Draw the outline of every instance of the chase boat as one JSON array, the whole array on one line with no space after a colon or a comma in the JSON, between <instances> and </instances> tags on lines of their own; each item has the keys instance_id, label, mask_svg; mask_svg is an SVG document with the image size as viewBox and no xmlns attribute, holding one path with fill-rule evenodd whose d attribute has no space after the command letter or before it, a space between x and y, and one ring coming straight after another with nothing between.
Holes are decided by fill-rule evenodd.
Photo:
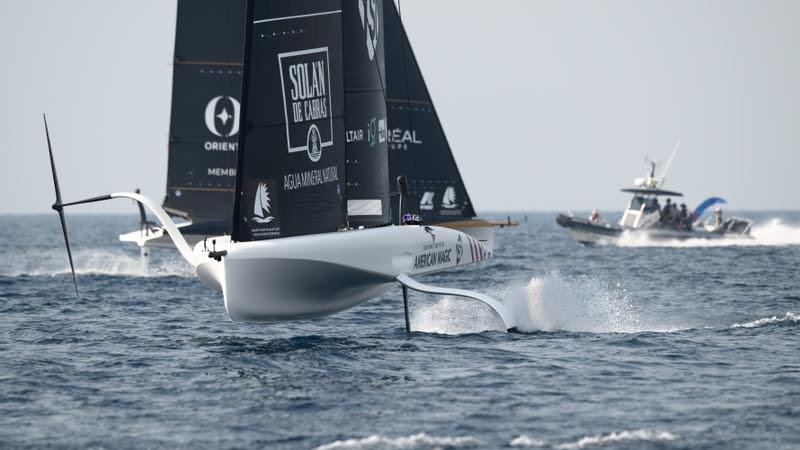
<instances>
[{"instance_id":1,"label":"chase boat","mask_svg":"<svg viewBox=\"0 0 800 450\"><path fill-rule=\"evenodd\" d=\"M655 177L655 163L652 163L651 171L647 176L634 179L634 187L620 190L633 195L617 224L605 223L595 212L587 219L578 218L571 214L559 214L556 220L557 224L564 228L574 240L585 245L616 245L622 237L641 238L658 241L698 239L750 239L752 220L735 217L724 219L718 205L728 203L720 197L712 197L704 201L692 212L687 214L685 218L677 217L677 207L672 216L663 209L658 198L665 197L670 199L683 197L683 193L662 189L666 176ZM704 212L716 204L715 213L703 223L702 219Z\"/></svg>"}]
</instances>

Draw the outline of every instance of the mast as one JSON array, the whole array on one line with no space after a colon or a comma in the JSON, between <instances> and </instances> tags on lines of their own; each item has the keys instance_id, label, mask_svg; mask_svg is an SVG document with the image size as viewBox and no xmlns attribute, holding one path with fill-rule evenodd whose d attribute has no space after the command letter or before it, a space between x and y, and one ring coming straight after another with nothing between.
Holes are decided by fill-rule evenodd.
<instances>
[{"instance_id":1,"label":"mast","mask_svg":"<svg viewBox=\"0 0 800 450\"><path fill-rule=\"evenodd\" d=\"M353 227L369 227L390 224L389 160L387 136L387 110L384 82L386 76L384 44L383 5L380 0L342 0L343 22L345 102L346 116L347 200L348 223Z\"/></svg>"}]
</instances>

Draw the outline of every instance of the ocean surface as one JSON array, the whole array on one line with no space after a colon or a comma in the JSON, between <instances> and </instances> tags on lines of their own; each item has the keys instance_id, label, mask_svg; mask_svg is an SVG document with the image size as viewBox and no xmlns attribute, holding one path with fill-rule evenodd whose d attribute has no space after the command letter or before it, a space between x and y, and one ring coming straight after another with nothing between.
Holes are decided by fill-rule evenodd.
<instances>
[{"instance_id":1,"label":"ocean surface","mask_svg":"<svg viewBox=\"0 0 800 450\"><path fill-rule=\"evenodd\" d=\"M68 216L82 297L75 298L56 215L0 217L0 447L163 448L447 449L520 448L553 449L800 449L800 213L742 213L755 219L754 240L736 245L632 242L626 247L580 247L555 225L555 214L514 214L521 227L498 230L496 256L488 263L423 278L428 283L479 290L500 297L514 310L524 334L506 334L492 312L469 300L411 294L413 333L405 333L400 289L341 314L320 320L266 325L234 323L226 315L221 296L204 287L174 251L154 251L149 272L142 272L136 247L117 242L117 234L136 228L135 216Z\"/></svg>"}]
</instances>

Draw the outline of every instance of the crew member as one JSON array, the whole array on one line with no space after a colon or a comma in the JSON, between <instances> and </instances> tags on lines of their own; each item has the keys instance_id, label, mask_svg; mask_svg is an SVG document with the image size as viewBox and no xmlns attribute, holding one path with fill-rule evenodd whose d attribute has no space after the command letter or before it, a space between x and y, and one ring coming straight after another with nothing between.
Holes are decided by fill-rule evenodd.
<instances>
[{"instance_id":1,"label":"crew member","mask_svg":"<svg viewBox=\"0 0 800 450\"><path fill-rule=\"evenodd\" d=\"M724 217L722 209L718 206L716 206L714 211L715 217L715 229L717 230L721 229L724 223Z\"/></svg>"},{"instance_id":2,"label":"crew member","mask_svg":"<svg viewBox=\"0 0 800 450\"><path fill-rule=\"evenodd\" d=\"M602 218L596 209L593 209L589 217L589 222L591 223L598 224L602 222Z\"/></svg>"},{"instance_id":3,"label":"crew member","mask_svg":"<svg viewBox=\"0 0 800 450\"><path fill-rule=\"evenodd\" d=\"M677 225L678 229L687 230L689 227L688 223L689 221L688 211L685 203L680 205L680 210L678 214Z\"/></svg>"},{"instance_id":4,"label":"crew member","mask_svg":"<svg viewBox=\"0 0 800 450\"><path fill-rule=\"evenodd\" d=\"M669 223L673 221L674 217L673 209L673 205L670 198L667 198L666 203L661 213L661 221L664 223Z\"/></svg>"}]
</instances>

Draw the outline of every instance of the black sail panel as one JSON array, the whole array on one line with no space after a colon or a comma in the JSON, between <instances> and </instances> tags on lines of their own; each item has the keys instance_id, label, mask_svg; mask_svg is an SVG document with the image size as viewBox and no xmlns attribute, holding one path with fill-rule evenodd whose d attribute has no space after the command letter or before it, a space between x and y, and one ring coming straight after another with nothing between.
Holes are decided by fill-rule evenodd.
<instances>
[{"instance_id":1,"label":"black sail panel","mask_svg":"<svg viewBox=\"0 0 800 450\"><path fill-rule=\"evenodd\" d=\"M341 0L249 0L248 5L242 107L233 231L234 241L250 241L336 231L345 223L345 155L342 15Z\"/></svg>"},{"instance_id":2,"label":"black sail panel","mask_svg":"<svg viewBox=\"0 0 800 450\"><path fill-rule=\"evenodd\" d=\"M347 215L350 226L357 227L363 226L367 227L384 225L390 222L390 194L387 182L389 167L387 133L387 110L384 89L385 70L384 55L383 3L379 0L343 0L344 75L345 87L347 179Z\"/></svg>"},{"instance_id":3,"label":"black sail panel","mask_svg":"<svg viewBox=\"0 0 800 450\"><path fill-rule=\"evenodd\" d=\"M177 16L167 183L167 196L163 205L169 212L189 218L195 223L208 223L229 224L232 211L239 129L242 53L244 33L244 0L179 0ZM218 225L218 233L228 232L229 225Z\"/></svg>"},{"instance_id":4,"label":"black sail panel","mask_svg":"<svg viewBox=\"0 0 800 450\"><path fill-rule=\"evenodd\" d=\"M425 223L438 223L475 218L475 212L457 166L411 46L406 34L393 0L383 0L385 19L386 80L389 126L388 134L389 148L390 186L394 189L395 180L400 175L405 176L413 206L403 208L405 212L419 212ZM397 223L401 215L393 205L393 221Z\"/></svg>"}]
</instances>

